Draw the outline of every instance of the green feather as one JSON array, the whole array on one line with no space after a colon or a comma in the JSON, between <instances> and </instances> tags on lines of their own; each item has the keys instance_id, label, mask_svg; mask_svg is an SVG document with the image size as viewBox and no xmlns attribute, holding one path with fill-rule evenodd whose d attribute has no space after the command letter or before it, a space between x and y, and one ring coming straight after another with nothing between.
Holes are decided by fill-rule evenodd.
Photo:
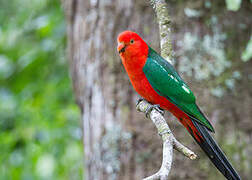
<instances>
[{"instance_id":1,"label":"green feather","mask_svg":"<svg viewBox=\"0 0 252 180\"><path fill-rule=\"evenodd\" d=\"M195 97L193 93L188 86L182 79L170 63L163 58L152 49L149 46L148 58L144 67L143 71L151 85L156 91L160 95L165 97L175 105L190 116L193 119L199 122L205 126L211 131L214 132L213 127L200 110L196 104Z\"/></svg>"}]
</instances>

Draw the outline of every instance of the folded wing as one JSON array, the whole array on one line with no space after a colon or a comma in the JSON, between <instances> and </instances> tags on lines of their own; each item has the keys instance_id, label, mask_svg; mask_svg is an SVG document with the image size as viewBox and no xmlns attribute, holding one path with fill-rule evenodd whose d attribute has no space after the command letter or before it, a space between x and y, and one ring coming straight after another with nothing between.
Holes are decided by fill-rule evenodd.
<instances>
[{"instance_id":1,"label":"folded wing","mask_svg":"<svg viewBox=\"0 0 252 180\"><path fill-rule=\"evenodd\" d=\"M203 125L212 132L214 132L213 127L200 110L196 104L195 97L193 93L188 86L182 79L170 63L163 58L153 50L154 49L149 48L149 55L145 65L143 71L151 85L156 91L160 95L167 98L171 102L185 112L188 116L197 121Z\"/></svg>"}]
</instances>

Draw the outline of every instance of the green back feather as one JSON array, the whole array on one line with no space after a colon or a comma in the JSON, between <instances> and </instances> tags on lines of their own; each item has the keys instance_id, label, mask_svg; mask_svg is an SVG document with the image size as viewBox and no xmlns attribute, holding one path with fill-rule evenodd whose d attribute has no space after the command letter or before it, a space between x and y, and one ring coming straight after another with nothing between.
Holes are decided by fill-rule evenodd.
<instances>
[{"instance_id":1,"label":"green back feather","mask_svg":"<svg viewBox=\"0 0 252 180\"><path fill-rule=\"evenodd\" d=\"M202 124L206 126L210 131L214 132L213 127L200 110L196 104L195 97L193 93L188 86L182 79L170 63L163 58L152 49L149 46L148 58L144 67L143 71L151 85L156 91L160 95L166 97L170 101L177 106L191 117Z\"/></svg>"}]
</instances>

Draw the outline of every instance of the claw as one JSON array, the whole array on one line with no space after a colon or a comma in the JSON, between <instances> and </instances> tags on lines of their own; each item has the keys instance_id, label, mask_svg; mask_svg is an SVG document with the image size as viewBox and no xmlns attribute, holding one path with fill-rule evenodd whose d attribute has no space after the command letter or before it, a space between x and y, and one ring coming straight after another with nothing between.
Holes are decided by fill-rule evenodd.
<instances>
[{"instance_id":1,"label":"claw","mask_svg":"<svg viewBox=\"0 0 252 180\"><path fill-rule=\"evenodd\" d=\"M165 112L160 106L159 104L154 104L156 105L152 105L148 106L148 107L145 112L146 117L148 118L149 114L150 114L151 110L155 108L159 113L163 116Z\"/></svg>"},{"instance_id":2,"label":"claw","mask_svg":"<svg viewBox=\"0 0 252 180\"><path fill-rule=\"evenodd\" d=\"M139 98L136 104L136 106L138 106L140 102L144 100L143 98Z\"/></svg>"}]
</instances>

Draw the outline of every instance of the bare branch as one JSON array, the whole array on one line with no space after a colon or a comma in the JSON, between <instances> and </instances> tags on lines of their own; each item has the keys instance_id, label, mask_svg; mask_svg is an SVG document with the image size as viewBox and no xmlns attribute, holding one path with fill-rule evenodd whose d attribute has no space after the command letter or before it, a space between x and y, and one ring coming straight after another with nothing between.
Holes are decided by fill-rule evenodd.
<instances>
[{"instance_id":1,"label":"bare branch","mask_svg":"<svg viewBox=\"0 0 252 180\"><path fill-rule=\"evenodd\" d=\"M168 13L168 9L167 4L165 1L166 0L152 0L151 3L153 6L155 10L157 18L159 24L160 38L161 56L165 58L168 62L172 63L172 50L171 31L171 21Z\"/></svg>"},{"instance_id":2,"label":"bare branch","mask_svg":"<svg viewBox=\"0 0 252 180\"><path fill-rule=\"evenodd\" d=\"M175 149L183 154L187 157L192 160L195 160L197 157L197 155L192 151L179 142L178 140L174 138L173 141L173 145Z\"/></svg>"},{"instance_id":3,"label":"bare branch","mask_svg":"<svg viewBox=\"0 0 252 180\"><path fill-rule=\"evenodd\" d=\"M162 139L163 143L163 158L161 167L159 171L153 175L143 179L146 180L152 180L156 179L167 180L171 167L173 155L173 147L187 157L193 160L197 158L197 155L189 149L183 145L177 140L176 140L164 118L163 115L157 107L150 104L146 100L138 101L137 107L136 107L138 111L146 113L146 117L150 118L157 128L158 132ZM168 9L165 0L151 0L151 4L152 4L155 10L159 24L160 36L161 56L163 56L168 62L172 63L172 54L171 31L171 22L170 18L168 14Z\"/></svg>"},{"instance_id":4,"label":"bare branch","mask_svg":"<svg viewBox=\"0 0 252 180\"><path fill-rule=\"evenodd\" d=\"M144 179L144 180L148 180L159 179L164 180L168 179L168 176L171 168L173 153L173 148L174 148L190 159L196 159L197 155L189 149L183 145L177 140L176 139L172 133L161 112L157 108L153 108L152 109L153 105L144 100L141 100L137 105L137 110L141 112L147 113L147 117L149 117L155 125L163 141L163 159L161 167L159 171L153 175ZM151 111L147 110L151 108L152 108Z\"/></svg>"}]
</instances>

